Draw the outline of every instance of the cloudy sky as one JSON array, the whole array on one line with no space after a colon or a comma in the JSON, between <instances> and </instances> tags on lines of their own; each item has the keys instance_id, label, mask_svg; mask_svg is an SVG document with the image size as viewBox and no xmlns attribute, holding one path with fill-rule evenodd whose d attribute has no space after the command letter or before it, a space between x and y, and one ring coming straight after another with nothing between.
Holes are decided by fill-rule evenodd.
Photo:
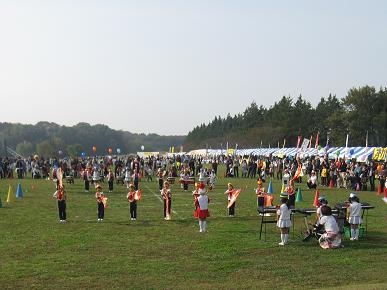
<instances>
[{"instance_id":1,"label":"cloudy sky","mask_svg":"<svg viewBox=\"0 0 387 290\"><path fill-rule=\"evenodd\" d=\"M300 93L314 104L331 93L343 98L349 88L366 85L387 86L387 1L357 1L353 0L313 1L182 0L178 1L161 0L157 1L81 0L76 1L0 0L0 122L34 123L43 120L71 126L81 121L106 124L113 128L145 133L174 134L185 134L196 125L212 120L216 114L224 116L241 112L254 100L259 104L270 106L284 94L296 98Z\"/></svg>"}]
</instances>

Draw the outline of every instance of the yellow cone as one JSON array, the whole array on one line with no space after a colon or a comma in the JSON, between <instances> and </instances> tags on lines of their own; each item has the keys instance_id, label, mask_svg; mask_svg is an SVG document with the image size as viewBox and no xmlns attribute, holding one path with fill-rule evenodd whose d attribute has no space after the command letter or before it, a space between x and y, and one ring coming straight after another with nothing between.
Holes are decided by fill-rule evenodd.
<instances>
[{"instance_id":1,"label":"yellow cone","mask_svg":"<svg viewBox=\"0 0 387 290\"><path fill-rule=\"evenodd\" d=\"M11 202L12 192L12 188L10 185L9 188L7 197L7 201L5 202L10 203Z\"/></svg>"}]
</instances>

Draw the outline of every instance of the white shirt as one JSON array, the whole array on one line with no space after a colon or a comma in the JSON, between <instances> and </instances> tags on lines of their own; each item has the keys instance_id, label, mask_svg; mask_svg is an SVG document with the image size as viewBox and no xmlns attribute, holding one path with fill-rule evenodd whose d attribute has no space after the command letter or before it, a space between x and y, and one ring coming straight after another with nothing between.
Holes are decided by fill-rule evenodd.
<instances>
[{"instance_id":1,"label":"white shirt","mask_svg":"<svg viewBox=\"0 0 387 290\"><path fill-rule=\"evenodd\" d=\"M316 184L317 176L316 175L312 175L309 180L312 184Z\"/></svg>"},{"instance_id":2,"label":"white shirt","mask_svg":"<svg viewBox=\"0 0 387 290\"><path fill-rule=\"evenodd\" d=\"M208 196L204 195L200 195L198 198L198 201L200 210L207 210L208 208Z\"/></svg>"},{"instance_id":3,"label":"white shirt","mask_svg":"<svg viewBox=\"0 0 387 290\"><path fill-rule=\"evenodd\" d=\"M362 207L361 203L359 203L354 201L354 202L351 203L349 207L349 216L352 217L361 217L361 213Z\"/></svg>"},{"instance_id":4,"label":"white shirt","mask_svg":"<svg viewBox=\"0 0 387 290\"><path fill-rule=\"evenodd\" d=\"M320 225L324 225L325 229L326 232L330 232L337 233L339 232L339 228L335 219L333 216L323 216L322 218L321 216L320 222L319 220Z\"/></svg>"},{"instance_id":5,"label":"white shirt","mask_svg":"<svg viewBox=\"0 0 387 290\"><path fill-rule=\"evenodd\" d=\"M278 210L277 211L277 215L281 216L278 218L281 220L290 220L291 212L291 211L286 204L282 204Z\"/></svg>"}]
</instances>

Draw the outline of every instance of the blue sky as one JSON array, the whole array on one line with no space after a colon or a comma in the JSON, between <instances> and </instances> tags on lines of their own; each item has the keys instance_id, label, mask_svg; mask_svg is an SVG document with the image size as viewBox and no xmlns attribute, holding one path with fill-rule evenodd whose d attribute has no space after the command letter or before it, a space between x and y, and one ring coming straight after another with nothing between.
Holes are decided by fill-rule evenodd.
<instances>
[{"instance_id":1,"label":"blue sky","mask_svg":"<svg viewBox=\"0 0 387 290\"><path fill-rule=\"evenodd\" d=\"M2 106L0 121L30 123L46 120L68 125L72 125L82 121L106 124L113 128L137 132L167 134L185 134L196 125L212 120L216 114L224 116L241 112L254 100L259 104L270 106L285 94L296 98L300 93L315 105L321 97L327 97L331 93L343 98L349 88L366 85L387 86L387 1L187 1L86 1L36 1L0 0L0 99Z\"/></svg>"}]
</instances>

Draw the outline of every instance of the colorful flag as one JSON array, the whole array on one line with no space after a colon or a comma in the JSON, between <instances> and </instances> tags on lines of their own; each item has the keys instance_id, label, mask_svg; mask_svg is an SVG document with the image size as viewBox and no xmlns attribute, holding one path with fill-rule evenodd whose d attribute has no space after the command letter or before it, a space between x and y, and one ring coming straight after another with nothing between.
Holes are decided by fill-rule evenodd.
<instances>
[{"instance_id":1,"label":"colorful flag","mask_svg":"<svg viewBox=\"0 0 387 290\"><path fill-rule=\"evenodd\" d=\"M135 200L140 201L141 199L141 190L137 190L135 193L134 198Z\"/></svg>"},{"instance_id":2,"label":"colorful flag","mask_svg":"<svg viewBox=\"0 0 387 290\"><path fill-rule=\"evenodd\" d=\"M316 136L315 147L315 149L318 149L319 137L319 131Z\"/></svg>"},{"instance_id":3,"label":"colorful flag","mask_svg":"<svg viewBox=\"0 0 387 290\"><path fill-rule=\"evenodd\" d=\"M300 177L302 169L301 164L299 164L296 172L293 178L292 179L293 181L296 180Z\"/></svg>"},{"instance_id":4,"label":"colorful flag","mask_svg":"<svg viewBox=\"0 0 387 290\"><path fill-rule=\"evenodd\" d=\"M104 208L107 208L108 204L108 198L102 195L101 200L102 198L102 202L104 206Z\"/></svg>"},{"instance_id":5,"label":"colorful flag","mask_svg":"<svg viewBox=\"0 0 387 290\"><path fill-rule=\"evenodd\" d=\"M238 190L234 190L232 194L232 196L228 204L227 208L229 208L234 204L238 197L241 191L241 189L236 189Z\"/></svg>"}]
</instances>

